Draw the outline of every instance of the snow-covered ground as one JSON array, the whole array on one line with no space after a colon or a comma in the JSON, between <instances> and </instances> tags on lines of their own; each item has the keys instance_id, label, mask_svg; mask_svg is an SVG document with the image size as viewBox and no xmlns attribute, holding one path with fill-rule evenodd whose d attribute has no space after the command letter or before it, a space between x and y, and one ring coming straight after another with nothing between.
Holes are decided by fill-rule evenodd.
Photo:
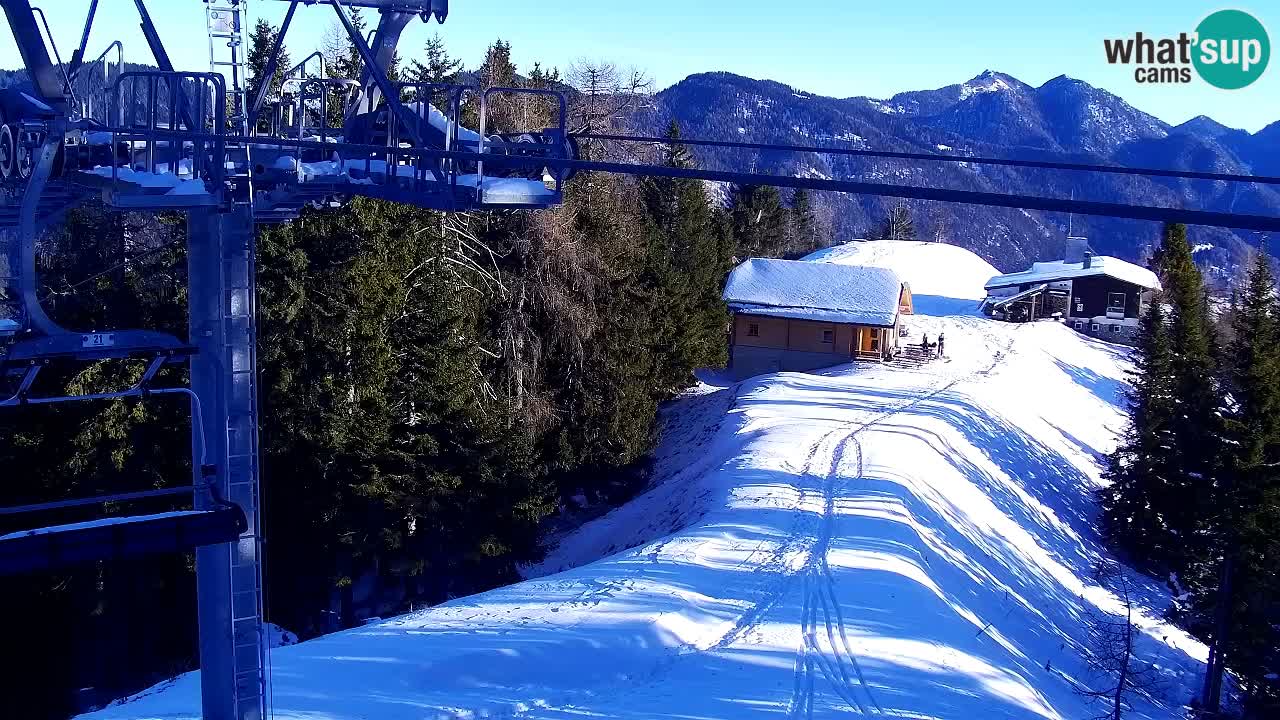
<instances>
[{"instance_id":1,"label":"snow-covered ground","mask_svg":"<svg viewBox=\"0 0 1280 720\"><path fill-rule=\"evenodd\" d=\"M1101 552L1089 493L1099 482L1100 462L1123 425L1124 351L1053 324L1007 325L970 315L991 267L963 250L939 245L866 243L823 253L826 260L888 265L912 284L924 314L910 319L918 332L946 333L949 359L914 370L876 365L843 366L818 374L777 373L697 396L664 439L657 483L635 501L568 534L537 573L572 568L424 611L273 651L274 713L279 720L421 720L425 718L798 718L864 715L922 719L1085 718L1098 714L1072 685L1091 681L1082 661L1089 612L1117 608L1116 598L1089 579ZM1168 597L1154 583L1143 586L1139 656L1158 665L1166 681L1159 703L1142 703L1129 717L1176 718L1202 670L1205 648L1157 619ZM197 718L198 676L192 673L91 718Z\"/></svg>"}]
</instances>

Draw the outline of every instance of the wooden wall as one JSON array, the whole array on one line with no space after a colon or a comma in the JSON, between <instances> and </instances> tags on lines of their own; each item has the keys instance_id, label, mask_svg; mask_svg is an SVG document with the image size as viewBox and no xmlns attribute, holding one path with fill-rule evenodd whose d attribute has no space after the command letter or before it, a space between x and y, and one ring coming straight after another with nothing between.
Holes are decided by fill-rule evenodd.
<instances>
[{"instance_id":1,"label":"wooden wall","mask_svg":"<svg viewBox=\"0 0 1280 720\"><path fill-rule=\"evenodd\" d=\"M825 353L851 355L856 337L856 325L826 323L802 320L735 314L733 341L735 345ZM823 342L824 331L832 331L834 343ZM753 337L748 334L751 324L758 325L759 335Z\"/></svg>"}]
</instances>

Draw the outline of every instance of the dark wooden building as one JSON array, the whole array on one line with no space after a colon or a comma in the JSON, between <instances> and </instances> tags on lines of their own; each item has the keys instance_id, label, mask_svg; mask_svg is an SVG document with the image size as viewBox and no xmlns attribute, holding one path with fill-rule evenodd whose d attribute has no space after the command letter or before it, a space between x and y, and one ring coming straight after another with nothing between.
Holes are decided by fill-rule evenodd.
<instances>
[{"instance_id":1,"label":"dark wooden building","mask_svg":"<svg viewBox=\"0 0 1280 720\"><path fill-rule=\"evenodd\" d=\"M1029 270L993 277L986 285L988 296L983 306L987 315L1016 322L1055 318L1086 334L1115 342L1132 343L1137 337L1140 317L1160 286L1154 272L1110 256L1096 256L1084 248L1077 259L1070 257L1060 261L1034 263Z\"/></svg>"}]
</instances>

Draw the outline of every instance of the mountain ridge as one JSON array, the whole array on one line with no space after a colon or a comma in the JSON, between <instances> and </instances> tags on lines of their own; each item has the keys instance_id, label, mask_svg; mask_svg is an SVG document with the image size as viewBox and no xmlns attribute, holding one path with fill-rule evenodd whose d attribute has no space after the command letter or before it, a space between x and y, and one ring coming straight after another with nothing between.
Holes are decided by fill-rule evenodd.
<instances>
[{"instance_id":1,"label":"mountain ridge","mask_svg":"<svg viewBox=\"0 0 1280 720\"><path fill-rule=\"evenodd\" d=\"M903 91L888 98L823 96L773 80L759 80L725 71L696 73L654 95L655 102L632 118L640 131L660 132L674 119L687 137L914 152L1033 159L1249 174L1280 174L1280 121L1251 135L1206 117L1174 126L1085 81L1060 74L1036 88L1006 73L988 70L966 81L931 90ZM1280 215L1280 193L1271 187L1164 178L1107 176L954 163L936 164L873 158L698 148L694 154L706 168L934 186L991 192L1035 194L1110 202ZM1004 270L1060 256L1068 225L1088 234L1099 251L1141 261L1161 232L1157 223L909 201L919 227L930 236L972 249ZM888 198L828 195L822 199L833 215L837 241L865 235L896 201ZM1192 228L1197 244L1212 246L1200 256L1211 275L1226 280L1261 237L1214 228Z\"/></svg>"}]
</instances>

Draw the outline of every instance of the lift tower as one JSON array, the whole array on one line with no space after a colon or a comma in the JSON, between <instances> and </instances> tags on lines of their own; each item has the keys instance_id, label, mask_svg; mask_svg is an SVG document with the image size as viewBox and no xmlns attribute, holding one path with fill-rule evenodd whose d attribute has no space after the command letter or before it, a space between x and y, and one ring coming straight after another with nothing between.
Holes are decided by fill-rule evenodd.
<instances>
[{"instance_id":1,"label":"lift tower","mask_svg":"<svg viewBox=\"0 0 1280 720\"><path fill-rule=\"evenodd\" d=\"M13 135L0 177L0 229L5 261L0 270L0 337L8 344L0 359L0 376L12 392L0 394L0 406L182 395L192 410L192 482L171 488L62 500L0 510L9 516L165 496L190 496L191 510L35 528L29 534L0 543L0 572L24 572L145 553L195 550L203 717L207 720L264 720L269 707L263 591L256 348L255 225L294 219L304 206L332 207L357 194L442 210L552 207L559 203L567 170L548 171L546 160L572 158L565 130L565 100L544 90L561 112L558 127L508 135L461 129L458 116L465 92L478 99L482 114L491 94L524 90L498 88L482 94L463 87L391 84L385 73L403 29L413 18L445 20L448 0L327 0L365 64L359 82L306 77L279 101L272 132L259 136L255 120L263 109L266 93L248 94L245 0L206 0L211 73L175 71L143 0L136 0L141 30L160 70L121 72L100 102L72 102L72 80L87 49L98 2L89 0L86 24L69 73L51 61L30 0L0 0L32 81L32 92L0 91L0 129ZM186 340L147 330L62 328L40 305L36 245L43 229L58 222L66 210L98 193L112 207L137 211L181 211L187 218L189 328ZM71 397L40 394L37 379L50 361L94 362L105 359L145 359L147 369L133 385L118 391ZM347 15L350 6L378 10L381 18L370 44ZM327 113L308 113L308 103L326 107L336 92L346 103L343 128L326 128ZM159 387L157 378L165 365L188 363L190 387ZM274 76L281 43L297 10L315 0L291 2L265 75ZM413 109L400 99L413 94Z\"/></svg>"}]
</instances>

